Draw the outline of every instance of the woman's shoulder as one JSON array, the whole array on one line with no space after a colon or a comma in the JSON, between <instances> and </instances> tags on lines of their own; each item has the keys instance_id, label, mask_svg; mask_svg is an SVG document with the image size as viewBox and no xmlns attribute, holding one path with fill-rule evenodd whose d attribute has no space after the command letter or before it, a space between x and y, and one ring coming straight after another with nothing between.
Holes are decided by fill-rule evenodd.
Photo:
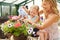
<instances>
[{"instance_id":1,"label":"woman's shoulder","mask_svg":"<svg viewBox=\"0 0 60 40\"><path fill-rule=\"evenodd\" d=\"M49 17L57 17L58 19L59 15L55 14L49 14Z\"/></svg>"},{"instance_id":2,"label":"woman's shoulder","mask_svg":"<svg viewBox=\"0 0 60 40\"><path fill-rule=\"evenodd\" d=\"M56 14L49 14L48 18L55 19L55 20L59 20L59 16Z\"/></svg>"}]
</instances>

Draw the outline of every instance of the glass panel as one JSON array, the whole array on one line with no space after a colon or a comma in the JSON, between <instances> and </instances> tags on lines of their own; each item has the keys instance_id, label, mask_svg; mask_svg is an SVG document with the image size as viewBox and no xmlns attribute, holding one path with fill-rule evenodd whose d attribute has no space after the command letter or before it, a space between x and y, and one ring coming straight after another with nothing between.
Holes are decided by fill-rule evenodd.
<instances>
[{"instance_id":1,"label":"glass panel","mask_svg":"<svg viewBox=\"0 0 60 40\"><path fill-rule=\"evenodd\" d=\"M18 4L26 0L19 0L13 3L14 4Z\"/></svg>"},{"instance_id":2,"label":"glass panel","mask_svg":"<svg viewBox=\"0 0 60 40\"><path fill-rule=\"evenodd\" d=\"M1 3L3 0L0 0Z\"/></svg>"},{"instance_id":3,"label":"glass panel","mask_svg":"<svg viewBox=\"0 0 60 40\"><path fill-rule=\"evenodd\" d=\"M60 2L60 0L57 0L57 2Z\"/></svg>"},{"instance_id":4,"label":"glass panel","mask_svg":"<svg viewBox=\"0 0 60 40\"><path fill-rule=\"evenodd\" d=\"M5 0L4 2L9 3L11 3L17 0Z\"/></svg>"},{"instance_id":5,"label":"glass panel","mask_svg":"<svg viewBox=\"0 0 60 40\"><path fill-rule=\"evenodd\" d=\"M11 15L16 15L16 10L15 6L12 6L11 13Z\"/></svg>"},{"instance_id":6,"label":"glass panel","mask_svg":"<svg viewBox=\"0 0 60 40\"><path fill-rule=\"evenodd\" d=\"M2 6L2 16L6 16L10 15L10 7L8 6Z\"/></svg>"},{"instance_id":7,"label":"glass panel","mask_svg":"<svg viewBox=\"0 0 60 40\"><path fill-rule=\"evenodd\" d=\"M1 16L1 5L0 7L0 18Z\"/></svg>"},{"instance_id":8,"label":"glass panel","mask_svg":"<svg viewBox=\"0 0 60 40\"><path fill-rule=\"evenodd\" d=\"M28 7L29 10L30 8L33 4L33 2L31 2L25 5L29 6Z\"/></svg>"},{"instance_id":9,"label":"glass panel","mask_svg":"<svg viewBox=\"0 0 60 40\"><path fill-rule=\"evenodd\" d=\"M57 2L57 5L60 6L60 3Z\"/></svg>"}]
</instances>

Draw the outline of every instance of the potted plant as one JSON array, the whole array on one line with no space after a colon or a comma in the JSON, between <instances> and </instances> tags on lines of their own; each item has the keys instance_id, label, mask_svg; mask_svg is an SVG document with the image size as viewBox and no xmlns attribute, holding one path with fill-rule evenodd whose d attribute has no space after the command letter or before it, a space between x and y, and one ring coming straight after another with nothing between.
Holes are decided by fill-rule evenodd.
<instances>
[{"instance_id":1,"label":"potted plant","mask_svg":"<svg viewBox=\"0 0 60 40\"><path fill-rule=\"evenodd\" d=\"M6 22L1 24L0 26L2 31L3 31L4 35L6 35L9 39L11 36L12 34L14 38L14 40L27 40L27 33L28 35L27 29L25 24L18 21L12 22L13 21L8 21Z\"/></svg>"}]
</instances>

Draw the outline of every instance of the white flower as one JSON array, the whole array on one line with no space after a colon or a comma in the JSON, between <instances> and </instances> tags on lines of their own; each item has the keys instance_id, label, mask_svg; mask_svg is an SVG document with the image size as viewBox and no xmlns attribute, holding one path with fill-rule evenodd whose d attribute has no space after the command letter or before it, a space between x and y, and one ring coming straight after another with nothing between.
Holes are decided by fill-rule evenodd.
<instances>
[{"instance_id":1,"label":"white flower","mask_svg":"<svg viewBox=\"0 0 60 40\"><path fill-rule=\"evenodd\" d=\"M33 28L31 26L30 30L33 31Z\"/></svg>"},{"instance_id":2,"label":"white flower","mask_svg":"<svg viewBox=\"0 0 60 40\"><path fill-rule=\"evenodd\" d=\"M33 33L34 34L35 34L34 30Z\"/></svg>"},{"instance_id":3,"label":"white flower","mask_svg":"<svg viewBox=\"0 0 60 40\"><path fill-rule=\"evenodd\" d=\"M4 24L5 23L2 23L1 25L1 29L3 32Z\"/></svg>"},{"instance_id":4,"label":"white flower","mask_svg":"<svg viewBox=\"0 0 60 40\"><path fill-rule=\"evenodd\" d=\"M28 34L31 34L33 32L33 28L32 27L28 30Z\"/></svg>"},{"instance_id":5,"label":"white flower","mask_svg":"<svg viewBox=\"0 0 60 40\"><path fill-rule=\"evenodd\" d=\"M7 27L11 28L13 25L13 23L11 23L7 25L9 26Z\"/></svg>"},{"instance_id":6,"label":"white flower","mask_svg":"<svg viewBox=\"0 0 60 40\"><path fill-rule=\"evenodd\" d=\"M4 24L2 22L1 27L4 27Z\"/></svg>"},{"instance_id":7,"label":"white flower","mask_svg":"<svg viewBox=\"0 0 60 40\"><path fill-rule=\"evenodd\" d=\"M30 30L28 30L28 34L31 34Z\"/></svg>"}]
</instances>

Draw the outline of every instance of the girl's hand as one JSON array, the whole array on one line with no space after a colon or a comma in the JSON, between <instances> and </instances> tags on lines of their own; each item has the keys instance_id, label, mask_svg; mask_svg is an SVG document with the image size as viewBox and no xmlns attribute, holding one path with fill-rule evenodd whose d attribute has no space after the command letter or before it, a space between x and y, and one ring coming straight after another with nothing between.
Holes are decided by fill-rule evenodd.
<instances>
[{"instance_id":1,"label":"girl's hand","mask_svg":"<svg viewBox=\"0 0 60 40\"><path fill-rule=\"evenodd\" d=\"M24 9L27 7L23 6L21 7Z\"/></svg>"}]
</instances>

